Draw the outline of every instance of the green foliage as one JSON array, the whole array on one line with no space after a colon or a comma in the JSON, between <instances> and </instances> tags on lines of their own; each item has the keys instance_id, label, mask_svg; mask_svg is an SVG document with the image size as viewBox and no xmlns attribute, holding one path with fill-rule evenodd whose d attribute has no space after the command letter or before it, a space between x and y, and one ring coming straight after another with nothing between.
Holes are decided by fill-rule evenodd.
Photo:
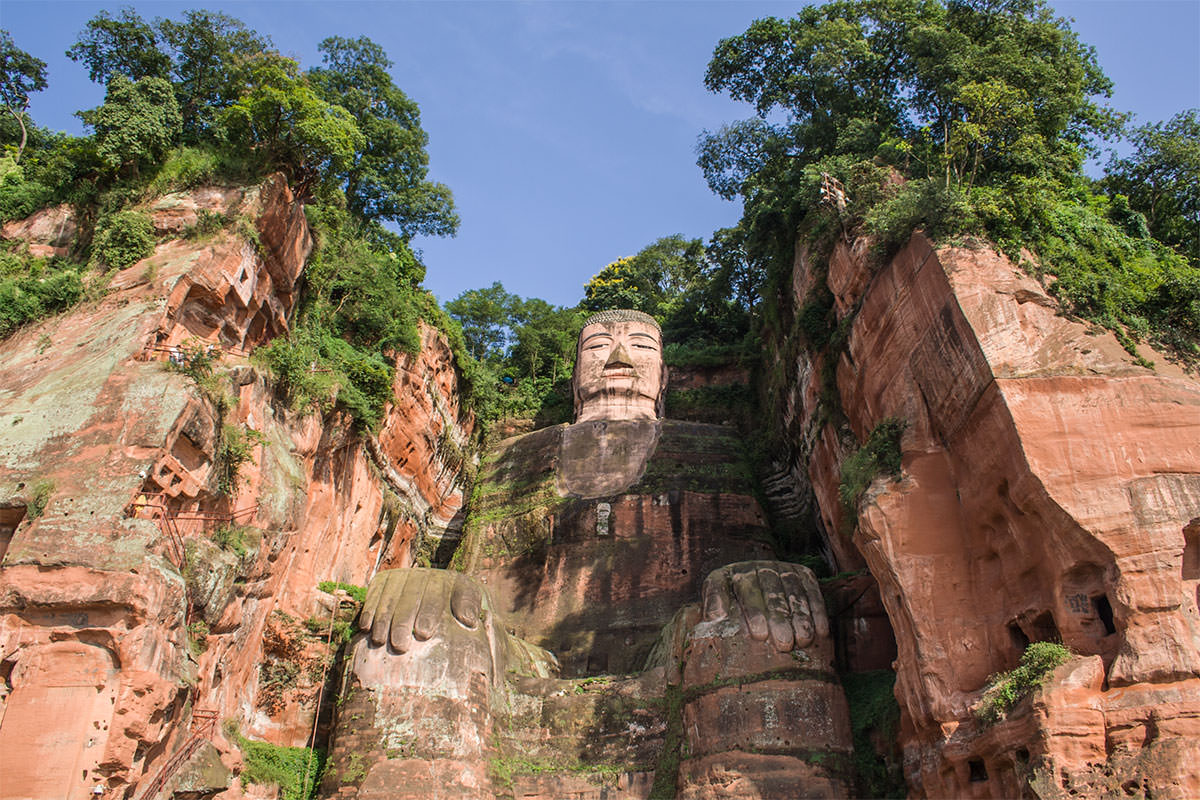
<instances>
[{"instance_id":1,"label":"green foliage","mask_svg":"<svg viewBox=\"0 0 1200 800\"><path fill-rule=\"evenodd\" d=\"M309 617L304 622L305 627L313 634L323 639L328 635L331 643L347 643L351 640L354 630L351 622L343 619L335 619L331 621L316 617Z\"/></svg>"},{"instance_id":2,"label":"green foliage","mask_svg":"<svg viewBox=\"0 0 1200 800\"><path fill-rule=\"evenodd\" d=\"M475 360L496 362L504 358L514 337L517 319L524 301L520 296L507 292L498 280L489 287L466 290L457 297L445 303L445 311L461 325L462 336L468 352Z\"/></svg>"},{"instance_id":3,"label":"green foliage","mask_svg":"<svg viewBox=\"0 0 1200 800\"><path fill-rule=\"evenodd\" d=\"M53 193L50 188L39 182L26 179L24 170L10 156L2 156L0 160L0 222L26 217L49 203Z\"/></svg>"},{"instance_id":4,"label":"green foliage","mask_svg":"<svg viewBox=\"0 0 1200 800\"><path fill-rule=\"evenodd\" d=\"M366 591L366 587L341 582L323 581L317 585L320 591L332 594L340 590L344 591L360 604L365 603Z\"/></svg>"},{"instance_id":5,"label":"green foliage","mask_svg":"<svg viewBox=\"0 0 1200 800\"><path fill-rule=\"evenodd\" d=\"M214 121L220 110L233 104L251 81L247 75L248 66L256 57L273 50L270 39L246 27L241 21L219 12L192 9L185 11L179 20L157 20L156 29L164 49L171 54L171 79L182 114L185 136L189 142L220 138Z\"/></svg>"},{"instance_id":6,"label":"green foliage","mask_svg":"<svg viewBox=\"0 0 1200 800\"><path fill-rule=\"evenodd\" d=\"M265 53L252 59L247 68L249 87L232 105L220 111L217 119L230 145L254 150L264 160L282 169L287 173L298 196L308 199L320 181L331 178L345 169L365 140L352 117L343 107L323 101L300 74L296 61L271 53Z\"/></svg>"},{"instance_id":7,"label":"green foliage","mask_svg":"<svg viewBox=\"0 0 1200 800\"><path fill-rule=\"evenodd\" d=\"M1074 654L1061 643L1047 642L1033 642L1027 646L1018 666L1012 670L990 676L982 698L975 711L980 720L986 723L994 723L1002 720L1013 707L1043 684L1049 673L1069 660Z\"/></svg>"},{"instance_id":8,"label":"green foliage","mask_svg":"<svg viewBox=\"0 0 1200 800\"><path fill-rule=\"evenodd\" d=\"M318 245L306 269L307 282L292 333L255 352L258 360L274 372L281 390L294 407L311 407L325 412L335 403L349 412L358 425L373 430L381 420L385 404L390 401L394 358L398 353L416 353L421 345L418 322L434 306L426 292L418 287L424 268L404 242L392 242L392 251L369 241L362 224L357 222L333 202L311 205L308 210Z\"/></svg>"},{"instance_id":9,"label":"green foliage","mask_svg":"<svg viewBox=\"0 0 1200 800\"><path fill-rule=\"evenodd\" d=\"M210 632L208 624L202 620L198 620L188 624L187 629L189 648L193 656L198 656L204 653L207 648L207 638Z\"/></svg>"},{"instance_id":10,"label":"green foliage","mask_svg":"<svg viewBox=\"0 0 1200 800\"><path fill-rule=\"evenodd\" d=\"M666 398L666 414L667 418L718 424L736 420L749 424L749 415L753 414L754 395L751 389L743 383L700 387L693 389L673 390L669 389Z\"/></svg>"},{"instance_id":11,"label":"green foliage","mask_svg":"<svg viewBox=\"0 0 1200 800\"><path fill-rule=\"evenodd\" d=\"M895 674L888 669L868 672L844 674L841 679L849 707L852 738L854 748L853 763L860 796L875 798L903 798L907 796L902 767L898 760L877 752L874 742L880 742L886 746L894 742L899 731L900 710L894 695Z\"/></svg>"},{"instance_id":12,"label":"green foliage","mask_svg":"<svg viewBox=\"0 0 1200 800\"><path fill-rule=\"evenodd\" d=\"M211 532L210 537L221 549L231 552L241 560L246 558L249 553L249 547L259 536L254 530L247 526L230 524L220 526Z\"/></svg>"},{"instance_id":13,"label":"green foliage","mask_svg":"<svg viewBox=\"0 0 1200 800\"><path fill-rule=\"evenodd\" d=\"M27 510L27 520L32 521L38 519L43 513L55 491L56 485L52 479L40 479L34 483L31 489L31 498Z\"/></svg>"},{"instance_id":14,"label":"green foliage","mask_svg":"<svg viewBox=\"0 0 1200 800\"><path fill-rule=\"evenodd\" d=\"M21 326L69 308L80 300L84 292L84 267L62 259L32 258L27 251L9 245L0 250L0 339L8 336Z\"/></svg>"},{"instance_id":15,"label":"green foliage","mask_svg":"<svg viewBox=\"0 0 1200 800\"><path fill-rule=\"evenodd\" d=\"M326 102L345 109L352 115L364 138L339 176L344 183L348 210L358 218L395 222L405 240L417 234L441 236L454 234L459 223L448 187L426 180L428 164L427 137L420 124L419 107L393 83L388 71L393 65L381 47L366 37L351 39L335 36L323 40L319 46L325 66L309 70L308 78L316 91Z\"/></svg>"},{"instance_id":16,"label":"green foliage","mask_svg":"<svg viewBox=\"0 0 1200 800\"><path fill-rule=\"evenodd\" d=\"M553 424L569 417L571 408L568 382L574 360L576 341L585 316L579 309L554 306L538 298L524 298L506 291L501 283L497 282L488 288L467 290L446 304L446 310L460 332L464 352L459 355L459 363L471 385L471 403L484 428L492 421L504 418L536 418L540 424Z\"/></svg>"},{"instance_id":17,"label":"green foliage","mask_svg":"<svg viewBox=\"0 0 1200 800\"><path fill-rule=\"evenodd\" d=\"M898 477L901 471L901 439L907 424L903 419L888 418L879 422L871 432L863 446L847 457L842 463L839 496L843 504L849 511L853 512L862 496L876 476L883 474Z\"/></svg>"},{"instance_id":18,"label":"green foliage","mask_svg":"<svg viewBox=\"0 0 1200 800\"><path fill-rule=\"evenodd\" d=\"M241 783L243 787L250 784L268 785L275 784L279 786L281 800L312 800L315 796L325 767L326 755L323 750L303 747L286 747L248 739L236 733L236 741L242 753L244 764L241 774Z\"/></svg>"},{"instance_id":19,"label":"green foliage","mask_svg":"<svg viewBox=\"0 0 1200 800\"><path fill-rule=\"evenodd\" d=\"M241 470L246 463L253 461L255 448L266 443L266 438L260 433L243 425L223 424L213 461L212 479L214 488L218 494L229 497L235 496L244 481Z\"/></svg>"},{"instance_id":20,"label":"green foliage","mask_svg":"<svg viewBox=\"0 0 1200 800\"><path fill-rule=\"evenodd\" d=\"M132 8L124 8L118 18L114 18L106 11L101 11L87 23L86 29L80 33L77 40L65 53L69 58L88 67L90 80L107 85L114 76L121 75L134 82L146 77L167 78L171 59L159 49L157 31Z\"/></svg>"},{"instance_id":21,"label":"green foliage","mask_svg":"<svg viewBox=\"0 0 1200 800\"><path fill-rule=\"evenodd\" d=\"M98 223L93 248L93 255L102 263L109 268L121 270L152 254L154 250L155 240L152 222L148 216L140 212L132 211L123 211L112 215Z\"/></svg>"},{"instance_id":22,"label":"green foliage","mask_svg":"<svg viewBox=\"0 0 1200 800\"><path fill-rule=\"evenodd\" d=\"M134 82L118 72L109 82L104 103L94 111L83 114L84 120L96 129L96 154L108 171L115 173L127 165L135 177L142 166L159 160L164 152L172 145L181 130L182 118L170 84L162 78L146 77Z\"/></svg>"},{"instance_id":23,"label":"green foliage","mask_svg":"<svg viewBox=\"0 0 1200 800\"><path fill-rule=\"evenodd\" d=\"M1133 129L1131 138L1135 151L1127 158L1114 157L1110 160L1102 186L1111 197L1126 196L1131 209L1144 215L1150 234L1187 257L1193 266L1200 267L1200 109L1193 108L1179 113L1169 121L1144 125Z\"/></svg>"}]
</instances>

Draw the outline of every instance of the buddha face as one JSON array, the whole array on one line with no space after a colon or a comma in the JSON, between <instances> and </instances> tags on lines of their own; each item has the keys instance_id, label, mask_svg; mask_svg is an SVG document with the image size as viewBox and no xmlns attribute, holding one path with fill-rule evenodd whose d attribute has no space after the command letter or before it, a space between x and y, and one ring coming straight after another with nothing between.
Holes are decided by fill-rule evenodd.
<instances>
[{"instance_id":1,"label":"buddha face","mask_svg":"<svg viewBox=\"0 0 1200 800\"><path fill-rule=\"evenodd\" d=\"M573 382L577 422L600 420L658 419L666 382L660 330L651 320L628 318L593 322L584 327L580 334ZM604 312L609 315L622 313L632 317L637 312Z\"/></svg>"}]
</instances>

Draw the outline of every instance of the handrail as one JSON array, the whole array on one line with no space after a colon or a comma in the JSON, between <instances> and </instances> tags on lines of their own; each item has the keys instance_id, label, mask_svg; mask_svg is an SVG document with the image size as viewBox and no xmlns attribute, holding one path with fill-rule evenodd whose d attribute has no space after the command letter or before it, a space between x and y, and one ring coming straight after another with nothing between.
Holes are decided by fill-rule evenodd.
<instances>
[{"instance_id":1,"label":"handrail","mask_svg":"<svg viewBox=\"0 0 1200 800\"><path fill-rule=\"evenodd\" d=\"M139 800L148 800L158 793L202 743L210 739L218 713L215 709L197 710L193 714L190 736L184 743L166 762L141 796Z\"/></svg>"}]
</instances>

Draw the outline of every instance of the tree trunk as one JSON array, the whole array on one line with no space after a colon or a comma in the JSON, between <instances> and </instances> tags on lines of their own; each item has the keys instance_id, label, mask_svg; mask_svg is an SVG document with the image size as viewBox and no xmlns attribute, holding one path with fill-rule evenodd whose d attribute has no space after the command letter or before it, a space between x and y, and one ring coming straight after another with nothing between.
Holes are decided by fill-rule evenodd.
<instances>
[{"instance_id":1,"label":"tree trunk","mask_svg":"<svg viewBox=\"0 0 1200 800\"><path fill-rule=\"evenodd\" d=\"M20 113L14 110L9 105L8 109L16 119L21 129L21 140L19 145L15 163L19 163L27 142L27 131L23 119L24 108ZM26 108L29 106L26 103Z\"/></svg>"}]
</instances>

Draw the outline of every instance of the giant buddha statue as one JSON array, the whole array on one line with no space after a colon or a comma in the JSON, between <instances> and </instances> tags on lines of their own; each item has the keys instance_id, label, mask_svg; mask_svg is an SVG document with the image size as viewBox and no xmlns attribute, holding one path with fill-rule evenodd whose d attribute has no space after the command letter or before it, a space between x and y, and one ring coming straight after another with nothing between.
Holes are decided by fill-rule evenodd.
<instances>
[{"instance_id":1,"label":"giant buddha statue","mask_svg":"<svg viewBox=\"0 0 1200 800\"><path fill-rule=\"evenodd\" d=\"M369 586L344 683L323 795L368 800L411 798L774 798L846 796L843 762L850 752L845 701L832 668L833 650L821 592L809 569L772 559L770 531L758 506L738 436L727 427L662 419L667 380L661 330L652 316L619 309L592 315L581 330L572 380L576 421L504 440L489 453L480 469L463 539L449 569L411 568L380 572Z\"/></svg>"}]
</instances>

